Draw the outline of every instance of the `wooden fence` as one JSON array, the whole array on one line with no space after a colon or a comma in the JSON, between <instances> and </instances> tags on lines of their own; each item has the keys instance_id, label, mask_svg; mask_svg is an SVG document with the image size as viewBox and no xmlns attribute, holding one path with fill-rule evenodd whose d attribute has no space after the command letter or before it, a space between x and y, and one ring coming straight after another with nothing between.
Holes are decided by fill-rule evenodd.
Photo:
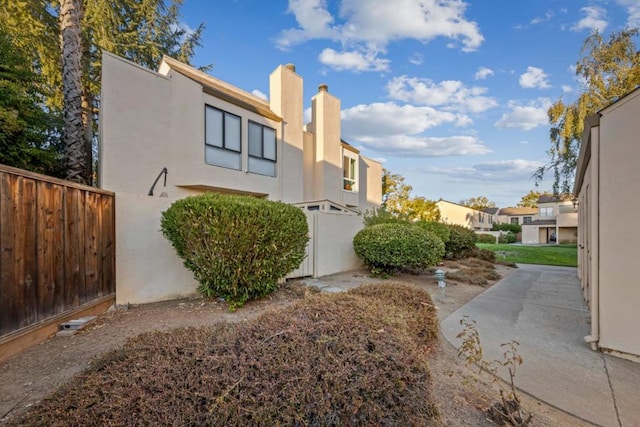
<instances>
[{"instance_id":1,"label":"wooden fence","mask_svg":"<svg viewBox=\"0 0 640 427\"><path fill-rule=\"evenodd\" d=\"M95 300L115 293L115 198L113 193L5 166L0 165L0 337L85 305Z\"/></svg>"}]
</instances>

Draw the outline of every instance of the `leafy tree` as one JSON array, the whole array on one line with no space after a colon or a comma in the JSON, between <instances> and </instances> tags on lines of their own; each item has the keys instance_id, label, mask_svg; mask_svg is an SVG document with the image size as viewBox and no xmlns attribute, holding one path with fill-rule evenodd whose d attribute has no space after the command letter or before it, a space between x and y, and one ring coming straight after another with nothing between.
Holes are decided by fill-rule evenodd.
<instances>
[{"instance_id":1,"label":"leafy tree","mask_svg":"<svg viewBox=\"0 0 640 427\"><path fill-rule=\"evenodd\" d=\"M394 174L385 168L383 169L382 184L382 206L387 212L394 213L400 213L410 198L410 194L412 190L412 186L405 184L405 178L399 174Z\"/></svg>"},{"instance_id":2,"label":"leafy tree","mask_svg":"<svg viewBox=\"0 0 640 427\"><path fill-rule=\"evenodd\" d=\"M62 37L61 29L67 22L63 8L64 4L74 4L80 12L81 42L77 45L81 52L82 89L81 94L82 116L82 131L84 138L84 181L91 182L92 154L95 147L99 101L102 50L104 49L144 66L156 69L164 53L188 64L199 44L203 28L202 24L193 32L189 33L180 24L180 9L182 0L0 0L0 21L5 22L9 33L33 54L32 60L50 90L46 105L53 110L63 110L62 44L58 42Z\"/></svg>"},{"instance_id":3,"label":"leafy tree","mask_svg":"<svg viewBox=\"0 0 640 427\"><path fill-rule=\"evenodd\" d=\"M390 215L396 218L409 221L421 220L430 221L440 221L440 212L434 201L427 200L423 197L411 197L412 187L404 182L405 178L399 174L394 174L383 168L382 189L383 197L382 209Z\"/></svg>"},{"instance_id":4,"label":"leafy tree","mask_svg":"<svg viewBox=\"0 0 640 427\"><path fill-rule=\"evenodd\" d=\"M638 29L631 29L612 34L608 40L604 39L600 33L595 32L586 38L581 51L582 56L576 64L576 74L584 83L584 88L578 98L572 104L565 104L561 99L555 102L548 110L551 147L548 151L550 159L548 164L539 168L533 176L537 183L542 180L546 171L553 170L554 180L553 188L554 194L571 192L580 146L580 141L584 126L585 118L603 108L636 88L640 83L640 53L634 43L634 39L639 33Z\"/></svg>"},{"instance_id":5,"label":"leafy tree","mask_svg":"<svg viewBox=\"0 0 640 427\"><path fill-rule=\"evenodd\" d=\"M544 193L534 190L532 190L522 197L520 201L517 205L519 207L525 207L538 208L537 204L539 197Z\"/></svg>"},{"instance_id":6,"label":"leafy tree","mask_svg":"<svg viewBox=\"0 0 640 427\"><path fill-rule=\"evenodd\" d=\"M58 118L41 107L41 81L36 73L31 69L28 54L18 47L7 33L2 25L0 25L0 163L11 166L55 176L61 176L62 170L60 143L58 128L59 124Z\"/></svg>"},{"instance_id":7,"label":"leafy tree","mask_svg":"<svg viewBox=\"0 0 640 427\"><path fill-rule=\"evenodd\" d=\"M417 220L433 222L439 222L441 218L441 214L439 209L435 202L422 197L415 197L408 200L406 205L405 212L409 220L413 221Z\"/></svg>"},{"instance_id":8,"label":"leafy tree","mask_svg":"<svg viewBox=\"0 0 640 427\"><path fill-rule=\"evenodd\" d=\"M473 197L468 199L460 200L459 204L469 207L473 209L480 210L487 208L492 208L496 207L496 202L490 201L487 197L483 196Z\"/></svg>"}]
</instances>

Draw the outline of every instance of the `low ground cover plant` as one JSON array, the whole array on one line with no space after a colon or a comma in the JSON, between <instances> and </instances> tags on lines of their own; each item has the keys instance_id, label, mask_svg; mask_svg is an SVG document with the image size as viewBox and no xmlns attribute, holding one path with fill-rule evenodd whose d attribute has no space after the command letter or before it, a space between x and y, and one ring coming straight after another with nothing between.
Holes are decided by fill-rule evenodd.
<instances>
[{"instance_id":1,"label":"low ground cover plant","mask_svg":"<svg viewBox=\"0 0 640 427\"><path fill-rule=\"evenodd\" d=\"M429 351L437 341L438 318L428 292L405 285L389 284L364 286L344 294L316 294L288 308L267 313L256 319L234 324L219 324L210 328L186 329L145 334L130 340L120 349L112 352L95 361L90 368L16 421L16 425L205 425L228 426L321 425L389 425L416 426L439 425L439 412L433 401L428 364Z\"/></svg>"},{"instance_id":2,"label":"low ground cover plant","mask_svg":"<svg viewBox=\"0 0 640 427\"><path fill-rule=\"evenodd\" d=\"M444 254L444 244L440 238L431 232L412 224L394 223L383 223L364 228L355 235L353 241L354 250L357 255L371 271L375 275L385 275L392 274L401 268L412 268L423 269L435 265L441 261Z\"/></svg>"},{"instance_id":3,"label":"low ground cover plant","mask_svg":"<svg viewBox=\"0 0 640 427\"><path fill-rule=\"evenodd\" d=\"M187 268L192 271L202 293L208 296L222 297L228 302L231 309L243 305L246 301L264 296L277 289L279 280L299 266L305 255L305 250L308 239L308 228L305 215L300 209L287 204L245 196L208 193L175 201L162 215L161 224L162 233L171 243Z\"/></svg>"}]
</instances>

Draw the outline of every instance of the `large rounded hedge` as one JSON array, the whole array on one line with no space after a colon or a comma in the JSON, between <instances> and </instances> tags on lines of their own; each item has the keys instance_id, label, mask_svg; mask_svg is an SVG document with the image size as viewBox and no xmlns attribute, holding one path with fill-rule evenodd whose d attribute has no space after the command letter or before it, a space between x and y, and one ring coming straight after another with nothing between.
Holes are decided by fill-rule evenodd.
<instances>
[{"instance_id":1,"label":"large rounded hedge","mask_svg":"<svg viewBox=\"0 0 640 427\"><path fill-rule=\"evenodd\" d=\"M450 230L448 225L443 223L432 221L419 221L414 224L420 227L435 234L446 244L450 237Z\"/></svg>"},{"instance_id":2,"label":"large rounded hedge","mask_svg":"<svg viewBox=\"0 0 640 427\"><path fill-rule=\"evenodd\" d=\"M450 233L449 239L446 243L445 248L447 258L462 258L468 255L475 247L477 240L477 234L472 230L463 226L457 225L449 225Z\"/></svg>"},{"instance_id":3,"label":"large rounded hedge","mask_svg":"<svg viewBox=\"0 0 640 427\"><path fill-rule=\"evenodd\" d=\"M440 238L431 232L410 224L394 223L374 225L363 229L355 235L353 242L355 252L364 262L367 267L374 273L382 273L391 274L396 270L403 267L424 268L435 265L440 262L444 254L444 244Z\"/></svg>"},{"instance_id":4,"label":"large rounded hedge","mask_svg":"<svg viewBox=\"0 0 640 427\"><path fill-rule=\"evenodd\" d=\"M284 203L244 196L208 193L175 201L162 215L161 224L162 233L171 243L187 268L193 272L196 279L200 284L199 290L207 296L219 296L228 301L232 309L241 305L248 300L258 298L276 290L279 280L299 266L305 255L305 250L308 239L308 228L305 214L298 208Z\"/></svg>"}]
</instances>

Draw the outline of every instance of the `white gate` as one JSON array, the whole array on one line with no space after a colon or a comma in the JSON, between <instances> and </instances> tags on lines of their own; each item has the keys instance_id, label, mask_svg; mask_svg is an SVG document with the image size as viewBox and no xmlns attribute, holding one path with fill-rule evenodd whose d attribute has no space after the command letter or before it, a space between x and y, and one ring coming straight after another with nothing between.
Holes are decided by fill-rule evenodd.
<instances>
[{"instance_id":1,"label":"white gate","mask_svg":"<svg viewBox=\"0 0 640 427\"><path fill-rule=\"evenodd\" d=\"M316 225L316 215L311 212L305 212L307 219L309 234L309 239L305 253L306 256L298 268L285 277L287 279L314 276L314 245Z\"/></svg>"}]
</instances>

